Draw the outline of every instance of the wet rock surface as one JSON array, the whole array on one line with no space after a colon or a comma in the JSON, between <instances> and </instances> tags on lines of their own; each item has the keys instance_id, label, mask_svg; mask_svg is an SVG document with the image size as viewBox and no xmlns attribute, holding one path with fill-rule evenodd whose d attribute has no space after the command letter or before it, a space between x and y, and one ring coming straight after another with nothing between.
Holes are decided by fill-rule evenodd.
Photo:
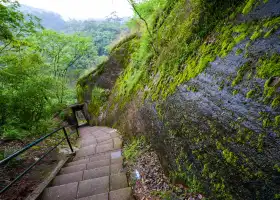
<instances>
[{"instance_id":1,"label":"wet rock surface","mask_svg":"<svg viewBox=\"0 0 280 200\"><path fill-rule=\"evenodd\" d=\"M232 82L236 77L241 66L247 62L256 63L259 57L267 53L271 54L280 52L280 42L278 38L279 30L269 38L256 40L250 47L251 56L247 58L244 54L236 55L236 49L245 47L246 41L240 43L226 58L218 58L201 74L187 83L180 85L175 93L165 100L153 101L146 100L143 106L139 106L139 102L136 98L125 108L127 112L116 112L106 113L106 123L115 123L119 121L123 131L129 135L145 135L149 138L167 175L169 172L181 170L188 175L188 167L192 166L192 177L197 177L206 192L206 196L215 196L224 195L221 199L230 194L234 196L228 198L241 199L273 199L275 194L279 192L278 178L280 174L275 167L280 159L279 150L280 152L279 126L275 126L275 117L280 114L279 106L272 108L269 103L264 103L265 80L256 77L248 78L246 74L238 85L232 86ZM247 98L246 93L258 88L254 93L254 98ZM270 121L269 125L264 125L266 121ZM176 158L180 162L175 162Z\"/></svg>"},{"instance_id":2,"label":"wet rock surface","mask_svg":"<svg viewBox=\"0 0 280 200\"><path fill-rule=\"evenodd\" d=\"M184 182L187 187L192 188L197 187L203 190L209 199L263 199L274 199L276 194L280 193L279 177L280 145L279 134L280 126L276 119L280 114L280 105L272 106L272 99L266 99L267 91L266 85L276 87L274 97L280 93L279 76L261 79L257 74L258 63L261 57L280 54L280 43L279 36L280 32L279 27L268 37L262 37L252 40L248 37L236 45L228 55L222 58L218 57L201 73L196 77L185 83L178 86L176 92L165 99L160 99L153 101L149 99L142 100L143 93L139 92L131 101L121 108L122 99L119 99L119 104L115 104L113 109L105 110L102 115L101 123L118 126L119 129L129 137L133 136L144 135L148 138L158 157L164 173L178 182ZM250 22L280 15L280 0L274 0L265 4L261 3L247 15L240 15L234 23ZM138 168L145 171L147 182L146 188L142 185L137 188L149 197L149 191L156 190L159 183L153 180L162 180L156 175L151 175L154 179L149 178L151 171L147 171L143 166L149 165L148 159L140 161ZM248 69L244 73L237 84L233 84L241 69L246 63L250 63ZM155 74L153 80L159 79L159 74ZM160 190L165 190L164 186L159 185ZM158 165L149 167L158 169ZM145 92L150 90L147 85ZM199 180L199 185L194 181ZM237 50L241 50L240 55Z\"/></svg>"}]
</instances>

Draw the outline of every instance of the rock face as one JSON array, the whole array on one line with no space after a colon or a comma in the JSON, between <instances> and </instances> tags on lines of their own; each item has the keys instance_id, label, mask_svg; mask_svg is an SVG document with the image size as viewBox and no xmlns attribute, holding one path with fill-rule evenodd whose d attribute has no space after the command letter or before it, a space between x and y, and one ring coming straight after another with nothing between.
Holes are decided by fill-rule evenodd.
<instances>
[{"instance_id":1,"label":"rock face","mask_svg":"<svg viewBox=\"0 0 280 200\"><path fill-rule=\"evenodd\" d=\"M240 42L224 57L218 57L212 62L197 76L182 84L178 85L176 91L167 97L154 100L150 98L143 98L144 94L152 92L147 85L143 91L139 91L126 103L122 106L122 98L115 99L117 91L114 89L102 113L100 123L117 126L127 136L145 135L149 138L153 147L156 151L166 172L174 182L183 182L195 191L201 191L210 199L276 199L280 191L280 134L280 106L279 102L280 86L279 88L280 67L271 68L276 75L268 79L260 76L258 71L260 59L265 56L279 56L280 52L279 25L269 37L262 37L252 40L248 36ZM237 17L239 21L251 21L258 20L268 17L279 17L280 13L280 0L266 2L261 4L247 15L241 15ZM154 81L158 78L158 75L153 75Z\"/></svg>"},{"instance_id":2,"label":"rock face","mask_svg":"<svg viewBox=\"0 0 280 200\"><path fill-rule=\"evenodd\" d=\"M123 71L129 60L131 55L127 53L133 52L135 47L125 40L124 40L121 45L115 47L110 56L108 60L104 62L100 65L94 70L86 76L82 78L78 81L78 87L82 88L83 92L79 93L79 88L78 91L78 98L80 102L89 102L91 99L91 92L94 87L99 87L105 89L112 89L117 79L120 75L122 71ZM129 41L137 40L138 35L134 34L127 38L128 42Z\"/></svg>"}]
</instances>

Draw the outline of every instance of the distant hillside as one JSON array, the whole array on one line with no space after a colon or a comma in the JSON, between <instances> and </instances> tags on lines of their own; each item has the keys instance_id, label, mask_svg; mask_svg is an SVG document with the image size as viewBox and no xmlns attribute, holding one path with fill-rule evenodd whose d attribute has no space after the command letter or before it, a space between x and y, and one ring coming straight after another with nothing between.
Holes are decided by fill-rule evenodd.
<instances>
[{"instance_id":1,"label":"distant hillside","mask_svg":"<svg viewBox=\"0 0 280 200\"><path fill-rule=\"evenodd\" d=\"M66 23L60 15L56 13L40 9L31 7L26 5L21 5L21 7L20 9L23 13L30 14L34 15L42 20L41 23L44 27L48 29L52 29L57 31L61 31L66 28Z\"/></svg>"},{"instance_id":2,"label":"distant hillside","mask_svg":"<svg viewBox=\"0 0 280 200\"><path fill-rule=\"evenodd\" d=\"M56 13L32 7L25 5L21 5L20 9L23 13L27 14L31 14L41 19L41 24L47 29L51 29L57 31L71 34L74 33L78 33L85 36L92 38L93 42L97 47L99 56L107 55L108 51L109 45L115 40L122 34L129 32L128 28L125 24L130 18L119 18L116 13L112 13L104 19L75 20L65 21L63 20L62 16Z\"/></svg>"}]
</instances>

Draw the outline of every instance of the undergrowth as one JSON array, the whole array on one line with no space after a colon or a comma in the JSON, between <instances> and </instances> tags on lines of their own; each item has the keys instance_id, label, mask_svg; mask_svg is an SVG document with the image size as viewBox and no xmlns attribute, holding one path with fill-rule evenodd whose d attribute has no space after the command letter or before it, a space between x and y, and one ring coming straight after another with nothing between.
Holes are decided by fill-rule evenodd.
<instances>
[{"instance_id":1,"label":"undergrowth","mask_svg":"<svg viewBox=\"0 0 280 200\"><path fill-rule=\"evenodd\" d=\"M136 161L137 158L149 148L149 146L145 137L143 136L139 137L136 137L132 139L124 146L123 151L124 158L128 161L132 162Z\"/></svg>"}]
</instances>

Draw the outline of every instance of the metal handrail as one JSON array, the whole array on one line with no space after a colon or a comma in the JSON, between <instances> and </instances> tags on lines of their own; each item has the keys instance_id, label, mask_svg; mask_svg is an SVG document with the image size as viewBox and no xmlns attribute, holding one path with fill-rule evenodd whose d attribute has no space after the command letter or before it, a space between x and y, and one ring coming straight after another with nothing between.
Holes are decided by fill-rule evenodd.
<instances>
[{"instance_id":1,"label":"metal handrail","mask_svg":"<svg viewBox=\"0 0 280 200\"><path fill-rule=\"evenodd\" d=\"M65 136L65 138L60 141L53 147L49 150L34 163L27 168L26 170L19 175L10 183L0 191L0 194L4 193L7 190L16 182L20 179L28 172L39 162L44 158L51 152L56 148L66 139L68 144L70 148L72 153L74 152L68 136L66 130L66 128L75 126L76 131L75 131L69 134L71 135L76 132L79 137L78 126L78 125L69 125L60 128L42 137L26 146L20 150L16 152L4 159L0 161L0 166L8 162L12 159L23 153L35 145L41 142L47 138L51 136L61 130L63 130L63 132Z\"/></svg>"}]
</instances>

